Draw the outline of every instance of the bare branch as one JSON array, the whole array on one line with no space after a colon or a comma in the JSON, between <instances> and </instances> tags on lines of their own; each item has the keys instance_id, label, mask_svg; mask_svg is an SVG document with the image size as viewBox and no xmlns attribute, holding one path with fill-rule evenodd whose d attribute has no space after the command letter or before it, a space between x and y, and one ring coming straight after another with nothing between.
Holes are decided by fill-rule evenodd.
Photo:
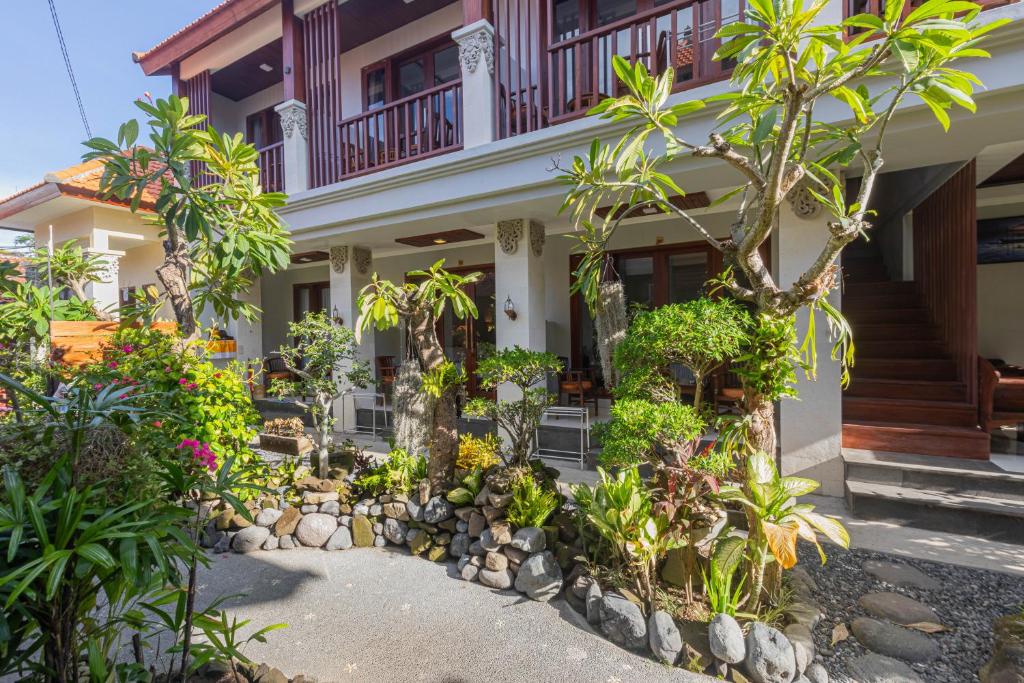
<instances>
[{"instance_id":1,"label":"bare branch","mask_svg":"<svg viewBox=\"0 0 1024 683\"><path fill-rule=\"evenodd\" d=\"M705 158L712 157L721 159L743 173L754 187L761 191L765 189L766 182L761 173L747 157L735 151L729 143L717 132L709 136L711 144L694 148L692 156Z\"/></svg>"}]
</instances>

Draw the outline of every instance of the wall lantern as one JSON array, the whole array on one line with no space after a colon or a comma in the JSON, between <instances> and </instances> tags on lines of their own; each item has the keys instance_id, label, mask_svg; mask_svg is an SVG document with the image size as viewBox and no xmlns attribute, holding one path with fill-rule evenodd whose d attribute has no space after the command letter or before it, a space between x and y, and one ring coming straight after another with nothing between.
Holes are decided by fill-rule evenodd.
<instances>
[{"instance_id":1,"label":"wall lantern","mask_svg":"<svg viewBox=\"0 0 1024 683\"><path fill-rule=\"evenodd\" d=\"M509 294L506 300L503 310L510 320L516 320L518 315L515 309L515 307Z\"/></svg>"},{"instance_id":2,"label":"wall lantern","mask_svg":"<svg viewBox=\"0 0 1024 683\"><path fill-rule=\"evenodd\" d=\"M340 326L344 324L343 318L340 314L336 305L332 308L332 318L334 323Z\"/></svg>"}]
</instances>

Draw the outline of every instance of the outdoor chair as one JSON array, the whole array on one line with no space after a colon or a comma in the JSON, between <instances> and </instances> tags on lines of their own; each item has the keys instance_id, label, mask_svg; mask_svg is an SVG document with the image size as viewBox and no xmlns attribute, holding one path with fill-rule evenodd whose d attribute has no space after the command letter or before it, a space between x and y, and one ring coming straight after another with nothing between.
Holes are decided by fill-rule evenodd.
<instances>
[{"instance_id":1,"label":"outdoor chair","mask_svg":"<svg viewBox=\"0 0 1024 683\"><path fill-rule=\"evenodd\" d=\"M599 405L597 395L595 390L596 386L592 369L577 369L564 371L559 380L559 405L561 405L561 398L563 394L567 396L567 404L571 405L574 400L578 406L585 407L587 403L593 403L596 417L599 413Z\"/></svg>"}]
</instances>

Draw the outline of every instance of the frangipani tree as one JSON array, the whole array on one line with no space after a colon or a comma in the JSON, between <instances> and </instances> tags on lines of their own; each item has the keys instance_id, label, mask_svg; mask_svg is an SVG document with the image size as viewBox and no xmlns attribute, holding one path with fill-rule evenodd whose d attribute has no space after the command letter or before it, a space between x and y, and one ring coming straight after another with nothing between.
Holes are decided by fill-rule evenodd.
<instances>
[{"instance_id":1,"label":"frangipani tree","mask_svg":"<svg viewBox=\"0 0 1024 683\"><path fill-rule=\"evenodd\" d=\"M206 115L189 114L189 99L173 96L153 102L136 101L136 105L147 117L149 147L139 144L139 123L134 118L120 126L116 141L95 137L84 144L92 150L82 158L103 160L106 166L100 185L106 194L130 201L131 210L138 211L146 191L158 188L154 222L163 230L165 259L155 272L166 292L150 303L154 311L168 298L182 335L186 340L198 337L197 316L209 304L218 317L255 319L259 311L251 304L237 300L237 296L249 289L255 276L288 268L291 241L275 209L285 205L285 194L263 192L259 178L258 151L239 134L222 134L207 124ZM192 174L194 164L201 168L201 174Z\"/></svg>"},{"instance_id":2,"label":"frangipani tree","mask_svg":"<svg viewBox=\"0 0 1024 683\"><path fill-rule=\"evenodd\" d=\"M374 273L371 283L361 290L357 303L360 312L355 326L357 339L372 326L381 331L398 326L403 334L408 334L415 360L422 374L422 389L434 399L430 431L429 478L435 487L452 479L458 452L456 395L465 378L465 374L445 357L444 350L436 332L438 322L448 306L455 318L477 317L477 307L462 287L481 279L482 273L459 275L445 271L443 258L426 270L410 271L406 282L400 285L381 279Z\"/></svg>"},{"instance_id":3,"label":"frangipani tree","mask_svg":"<svg viewBox=\"0 0 1024 683\"><path fill-rule=\"evenodd\" d=\"M905 0L887 2L884 16L856 15L839 24L816 24L827 0L806 6L803 0L749 0L744 21L726 25L717 34L724 41L714 58L737 60L732 75L733 91L706 99L670 104L674 72L651 76L642 65L615 58L613 68L628 90L627 95L602 101L590 113L633 125L614 147L595 140L586 157L577 156L562 177L572 186L565 201L581 231L580 241L584 251L575 286L593 308L602 279L606 245L622 220L646 206L658 206L722 253L727 269L720 282L735 298L754 304L758 323L769 330L792 327L795 313L804 307L821 308L841 332L833 356L852 361L847 327L824 297L837 285L837 259L843 247L870 230L872 190L883 163L887 128L902 103L915 99L927 105L944 129L950 126L949 110L955 105L974 112L973 90L980 80L955 66L960 59L989 56L977 46L981 37L1005 22L978 23L980 5L960 0L929 0L903 16ZM805 183L832 216L822 226L828 236L820 253L796 281L784 290L774 278L759 251L778 224L779 209L799 183ZM682 157L713 158L735 169L742 183L718 201L740 198L729 237L717 238L694 216L668 201L672 195L685 194L664 168ZM745 389L749 449L775 453L774 400L786 392L770 383L749 383ZM686 140L676 132L681 117L711 105L722 106L717 127L704 144ZM850 121L837 124L816 116L820 103L837 99L850 107ZM782 334L765 334L777 346L762 355L773 359L792 346L784 329ZM862 176L855 196L848 196L840 174L845 167ZM654 136L664 139L665 152L651 152L647 146ZM596 208L611 205L603 222L595 221ZM769 393L756 387L775 386Z\"/></svg>"}]
</instances>

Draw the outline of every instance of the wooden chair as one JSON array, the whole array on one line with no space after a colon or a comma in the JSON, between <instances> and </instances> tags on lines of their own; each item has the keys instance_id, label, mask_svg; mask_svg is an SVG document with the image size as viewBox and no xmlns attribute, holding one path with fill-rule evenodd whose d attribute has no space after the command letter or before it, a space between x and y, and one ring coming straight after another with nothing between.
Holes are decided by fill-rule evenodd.
<instances>
[{"instance_id":1,"label":"wooden chair","mask_svg":"<svg viewBox=\"0 0 1024 683\"><path fill-rule=\"evenodd\" d=\"M383 355L381 356L376 356L375 361L378 378L382 393L388 394L396 379L397 373L397 368L394 357L389 355Z\"/></svg>"},{"instance_id":2,"label":"wooden chair","mask_svg":"<svg viewBox=\"0 0 1024 683\"><path fill-rule=\"evenodd\" d=\"M282 358L277 354L270 354L263 361L263 375L265 387L269 388L274 379L282 379L293 382L295 378L292 372L288 370Z\"/></svg>"},{"instance_id":3,"label":"wooden chair","mask_svg":"<svg viewBox=\"0 0 1024 683\"><path fill-rule=\"evenodd\" d=\"M717 415L723 412L739 413L743 396L743 390L739 378L729 370L728 366L723 366L716 371L712 377L713 402L714 414Z\"/></svg>"},{"instance_id":4,"label":"wooden chair","mask_svg":"<svg viewBox=\"0 0 1024 683\"><path fill-rule=\"evenodd\" d=\"M1006 425L1017 424L1017 440L1024 440L1024 370L1004 365L998 367L991 361L979 357L978 379L979 383L979 423L987 433Z\"/></svg>"},{"instance_id":5,"label":"wooden chair","mask_svg":"<svg viewBox=\"0 0 1024 683\"><path fill-rule=\"evenodd\" d=\"M585 407L587 403L593 403L595 411L595 416L599 415L599 407L598 400L595 390L596 383L594 379L592 369L577 369L564 371L559 379L559 394L558 401L561 406L561 398L564 393L567 397L567 405L571 405L574 397L578 406Z\"/></svg>"}]
</instances>

